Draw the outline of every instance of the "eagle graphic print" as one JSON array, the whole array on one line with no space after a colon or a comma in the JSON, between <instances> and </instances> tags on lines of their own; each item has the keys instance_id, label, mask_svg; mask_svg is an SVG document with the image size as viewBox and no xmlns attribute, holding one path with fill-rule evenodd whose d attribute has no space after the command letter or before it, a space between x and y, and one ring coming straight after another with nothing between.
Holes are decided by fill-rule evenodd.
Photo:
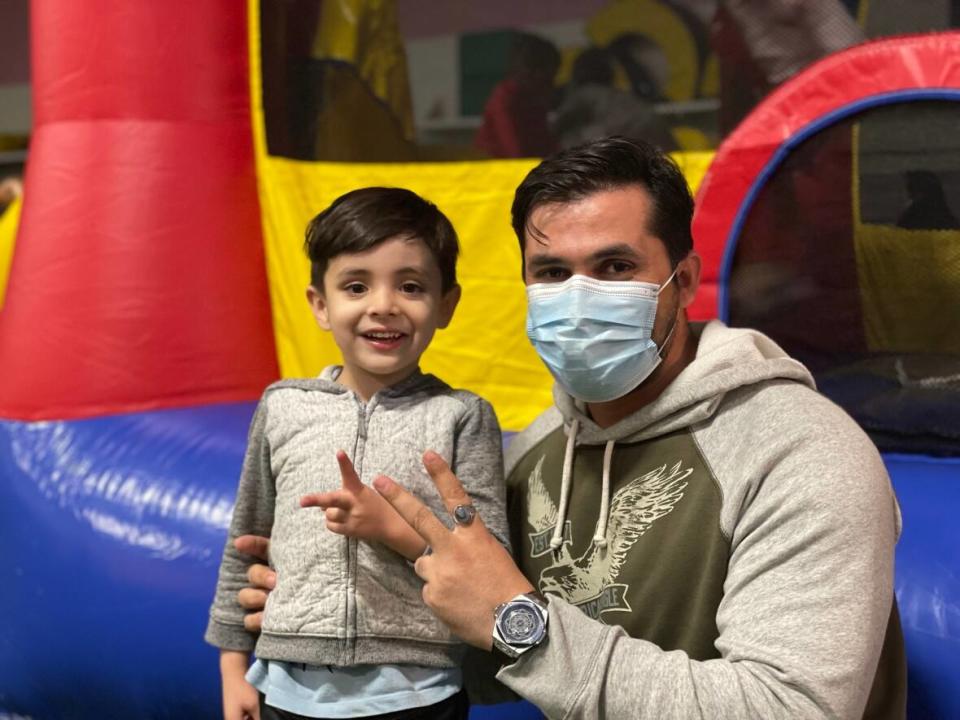
<instances>
[{"instance_id":1,"label":"eagle graphic print","mask_svg":"<svg viewBox=\"0 0 960 720\"><path fill-rule=\"evenodd\" d=\"M595 619L601 619L604 612L630 612L631 608L625 597L630 585L617 582L621 567L634 544L657 520L669 514L681 499L687 486L686 478L693 472L693 467L684 468L680 460L671 466L664 464L630 480L613 495L609 508L609 517L606 530L606 548L592 542L580 556L574 557L571 552L572 534L569 520L565 521L562 544L556 552L550 549L550 540L558 519L558 507L550 496L543 481L542 472L545 456L541 456L529 478L527 488L527 501L532 558L552 554L553 563L541 571L538 584L541 592L558 595Z\"/></svg>"}]
</instances>

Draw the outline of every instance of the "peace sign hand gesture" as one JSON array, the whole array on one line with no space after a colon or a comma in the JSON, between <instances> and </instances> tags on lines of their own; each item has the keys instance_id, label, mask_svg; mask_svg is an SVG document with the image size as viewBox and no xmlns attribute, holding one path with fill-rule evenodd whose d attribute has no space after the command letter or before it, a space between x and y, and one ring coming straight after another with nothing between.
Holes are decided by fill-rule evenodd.
<instances>
[{"instance_id":1,"label":"peace sign hand gesture","mask_svg":"<svg viewBox=\"0 0 960 720\"><path fill-rule=\"evenodd\" d=\"M324 510L327 529L335 533L368 541L380 542L412 561L425 550L425 543L378 493L361 481L349 457L341 449L336 455L343 483L339 490L322 493L315 493L303 496L300 501L301 507L319 507Z\"/></svg>"},{"instance_id":2,"label":"peace sign hand gesture","mask_svg":"<svg viewBox=\"0 0 960 720\"><path fill-rule=\"evenodd\" d=\"M418 499L389 478L381 476L373 480L374 487L428 546L432 552L420 556L415 562L415 571L425 582L423 593L424 602L453 632L467 643L486 650L491 648L495 608L501 603L534 589L516 565L509 553L488 530L479 515L464 523L460 519L471 513L457 512L457 507L472 507L471 499L445 461L435 452L426 452L423 459L424 466L435 484L447 509L458 522L452 532Z\"/></svg>"}]
</instances>

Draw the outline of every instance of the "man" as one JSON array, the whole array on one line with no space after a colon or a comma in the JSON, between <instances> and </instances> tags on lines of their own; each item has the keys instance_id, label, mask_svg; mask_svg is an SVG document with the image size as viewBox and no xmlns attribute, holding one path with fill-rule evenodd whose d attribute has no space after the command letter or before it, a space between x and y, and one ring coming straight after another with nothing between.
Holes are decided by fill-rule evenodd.
<instances>
[{"instance_id":1,"label":"man","mask_svg":"<svg viewBox=\"0 0 960 720\"><path fill-rule=\"evenodd\" d=\"M896 503L878 452L848 416L813 390L810 374L759 332L689 324L685 312L698 288L700 264L689 235L693 204L683 177L669 159L645 144L610 137L560 154L539 164L518 187L512 222L522 246L529 303L527 332L556 379L555 404L512 442L506 459L513 559L465 508L471 502L443 460L429 452L424 461L457 525L452 532L392 479L377 478L375 486L433 549L416 561L426 604L467 643L496 653L499 681L555 718L904 717L905 659L893 593L893 550L900 524ZM251 608L262 604L262 592L248 588L242 601Z\"/></svg>"}]
</instances>

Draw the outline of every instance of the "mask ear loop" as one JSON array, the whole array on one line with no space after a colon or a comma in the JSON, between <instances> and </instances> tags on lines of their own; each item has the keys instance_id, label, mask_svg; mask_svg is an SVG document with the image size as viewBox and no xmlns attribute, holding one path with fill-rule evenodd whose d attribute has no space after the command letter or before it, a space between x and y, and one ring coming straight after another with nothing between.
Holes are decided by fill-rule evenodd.
<instances>
[{"instance_id":1,"label":"mask ear loop","mask_svg":"<svg viewBox=\"0 0 960 720\"><path fill-rule=\"evenodd\" d=\"M679 262L675 267L673 271L666 281L665 281L658 287L657 292L658 297L665 288L675 277L679 269Z\"/></svg>"},{"instance_id":2,"label":"mask ear loop","mask_svg":"<svg viewBox=\"0 0 960 720\"><path fill-rule=\"evenodd\" d=\"M677 306L671 328L667 336L658 349L658 357L662 359L664 350L666 349L672 337L677 325L679 317L679 297L678 299ZM675 277L679 269L679 262L669 277L660 287L657 293L658 297L663 290Z\"/></svg>"}]
</instances>

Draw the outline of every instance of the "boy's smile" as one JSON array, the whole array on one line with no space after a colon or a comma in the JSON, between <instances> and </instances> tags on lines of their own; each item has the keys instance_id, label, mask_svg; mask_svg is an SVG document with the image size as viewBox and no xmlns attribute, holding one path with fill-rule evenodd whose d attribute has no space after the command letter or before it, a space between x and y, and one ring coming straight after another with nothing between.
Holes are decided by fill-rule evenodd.
<instances>
[{"instance_id":1,"label":"boy's smile","mask_svg":"<svg viewBox=\"0 0 960 720\"><path fill-rule=\"evenodd\" d=\"M324 275L323 288L308 287L307 296L318 324L333 333L334 339L343 355L344 368L337 380L367 399L380 389L403 380L415 370L436 329L447 327L459 297L459 286L443 294L440 268L427 246L420 240L397 237L385 241L364 252L341 254L331 260Z\"/></svg>"}]
</instances>

